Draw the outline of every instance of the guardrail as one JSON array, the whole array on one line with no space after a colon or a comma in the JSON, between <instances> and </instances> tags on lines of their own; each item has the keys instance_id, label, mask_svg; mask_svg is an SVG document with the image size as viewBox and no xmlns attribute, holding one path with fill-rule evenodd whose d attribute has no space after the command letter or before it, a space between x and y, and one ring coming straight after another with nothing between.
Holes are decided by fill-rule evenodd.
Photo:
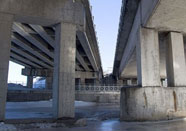
<instances>
[{"instance_id":1,"label":"guardrail","mask_svg":"<svg viewBox=\"0 0 186 131\"><path fill-rule=\"evenodd\" d=\"M117 85L113 86L107 86L103 85L105 86L91 85L76 85L75 88L76 91L80 91L95 92L119 92L123 86L117 86L119 85L115 86Z\"/></svg>"}]
</instances>

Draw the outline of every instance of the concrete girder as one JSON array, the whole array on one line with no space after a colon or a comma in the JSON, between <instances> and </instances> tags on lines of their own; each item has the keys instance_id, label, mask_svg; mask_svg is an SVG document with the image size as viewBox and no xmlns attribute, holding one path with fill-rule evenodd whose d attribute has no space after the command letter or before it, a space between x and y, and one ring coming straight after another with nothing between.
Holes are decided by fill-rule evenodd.
<instances>
[{"instance_id":1,"label":"concrete girder","mask_svg":"<svg viewBox=\"0 0 186 131\"><path fill-rule=\"evenodd\" d=\"M130 34L128 40L126 44L126 46L124 50L120 65L119 70L119 75L120 77L124 69L127 65L133 54L136 50L135 51L136 45L137 43L138 45L139 37L139 30L141 23L141 21L140 6L137 11L136 17L135 17L133 26L132 26Z\"/></svg>"},{"instance_id":2,"label":"concrete girder","mask_svg":"<svg viewBox=\"0 0 186 131\"><path fill-rule=\"evenodd\" d=\"M33 76L48 77L52 77L53 75L53 70L49 69L41 69L37 68L39 69L28 68L24 68L23 70L22 68L22 75L29 76Z\"/></svg>"},{"instance_id":3,"label":"concrete girder","mask_svg":"<svg viewBox=\"0 0 186 131\"><path fill-rule=\"evenodd\" d=\"M30 23L30 25L42 38L52 47L54 47L54 41L46 32L43 28L42 26L36 25L31 25Z\"/></svg>"},{"instance_id":4,"label":"concrete girder","mask_svg":"<svg viewBox=\"0 0 186 131\"><path fill-rule=\"evenodd\" d=\"M41 33L45 30L42 29L42 27L34 25L31 25L32 29L33 27L35 31L36 29L38 34L39 32L40 36L41 34L43 38L47 39L47 41L53 42L55 41L50 41L53 39L45 33ZM84 60L81 56L77 50L76 55L76 56L81 65L83 66L85 70L90 71L90 70ZM54 43L52 44L51 42L51 44L54 49ZM50 62L50 64L54 65L53 64L53 63ZM15 27L15 31L18 31L16 29ZM41 46L40 48L42 48Z\"/></svg>"},{"instance_id":5,"label":"concrete girder","mask_svg":"<svg viewBox=\"0 0 186 131\"><path fill-rule=\"evenodd\" d=\"M25 31L24 30L21 26L22 26L22 25L18 23L14 23L13 28L14 30L27 40L39 49L44 53L50 57L50 58L54 58L54 54L47 49L47 47L46 47L39 43L41 42L38 41L28 33Z\"/></svg>"},{"instance_id":6,"label":"concrete girder","mask_svg":"<svg viewBox=\"0 0 186 131\"><path fill-rule=\"evenodd\" d=\"M21 61L19 61L14 58L10 57L10 61L12 61L13 62L21 65L28 68L33 68L29 65L28 65L25 63Z\"/></svg>"},{"instance_id":7,"label":"concrete girder","mask_svg":"<svg viewBox=\"0 0 186 131\"><path fill-rule=\"evenodd\" d=\"M75 67L77 71L83 71L83 70L76 62L76 67Z\"/></svg>"},{"instance_id":8,"label":"concrete girder","mask_svg":"<svg viewBox=\"0 0 186 131\"><path fill-rule=\"evenodd\" d=\"M75 77L78 78L90 79L94 79L98 78L98 76L97 72L86 72L76 71L76 73Z\"/></svg>"},{"instance_id":9,"label":"concrete girder","mask_svg":"<svg viewBox=\"0 0 186 131\"><path fill-rule=\"evenodd\" d=\"M92 50L90 46L90 44L86 35L85 32L77 31L77 33L78 39L79 39L82 46L84 50L87 55L87 58L88 56L90 63L91 61L92 68L93 66L94 71L98 71L98 67L94 56Z\"/></svg>"},{"instance_id":10,"label":"concrete girder","mask_svg":"<svg viewBox=\"0 0 186 131\"><path fill-rule=\"evenodd\" d=\"M76 49L76 56L78 60L85 70L86 71L91 71L85 62L83 58Z\"/></svg>"},{"instance_id":11,"label":"concrete girder","mask_svg":"<svg viewBox=\"0 0 186 131\"><path fill-rule=\"evenodd\" d=\"M33 49L29 46L25 44L23 43L25 42L23 42L14 36L12 36L12 42L13 42L17 45L21 47L25 50L33 54L46 63L52 66L54 65L54 62L50 60L46 57L42 55L38 52Z\"/></svg>"},{"instance_id":12,"label":"concrete girder","mask_svg":"<svg viewBox=\"0 0 186 131\"><path fill-rule=\"evenodd\" d=\"M120 66L124 52L127 45L128 39L135 19L136 13L138 10L139 0L128 0L130 1L123 0L123 3L121 11L120 22L118 31L118 35L116 48L114 64L113 71L113 73L117 78L121 72L119 73Z\"/></svg>"},{"instance_id":13,"label":"concrete girder","mask_svg":"<svg viewBox=\"0 0 186 131\"><path fill-rule=\"evenodd\" d=\"M22 61L27 64L33 67L34 68L43 68L43 67L36 64L23 57L20 56L12 52L11 52L10 56L17 60L18 61Z\"/></svg>"},{"instance_id":14,"label":"concrete girder","mask_svg":"<svg viewBox=\"0 0 186 131\"><path fill-rule=\"evenodd\" d=\"M22 69L22 75L29 76L33 76L48 77L52 77L53 75L53 70L47 69L38 69L40 68L36 69L29 68L26 68ZM98 76L97 72L88 72L76 71L75 74L75 78L84 78L91 79L95 78L94 79L98 78Z\"/></svg>"},{"instance_id":15,"label":"concrete girder","mask_svg":"<svg viewBox=\"0 0 186 131\"><path fill-rule=\"evenodd\" d=\"M28 54L28 53L25 52L13 46L11 46L11 50L12 50L18 54L23 56L30 60L30 61L34 61L33 62L38 64L45 68L49 68L48 69L52 68L52 67L44 63L33 56Z\"/></svg>"},{"instance_id":16,"label":"concrete girder","mask_svg":"<svg viewBox=\"0 0 186 131\"><path fill-rule=\"evenodd\" d=\"M100 71L102 71L101 66L101 59L99 51L98 43L96 34L95 27L92 14L91 10L91 6L89 2L90 1L84 0L82 2L85 6L86 4L85 8L86 12L86 34L88 39L88 34L90 34L91 38L91 40L89 40L90 45L92 48L93 54L94 52L95 59L97 63L97 65Z\"/></svg>"},{"instance_id":17,"label":"concrete girder","mask_svg":"<svg viewBox=\"0 0 186 131\"><path fill-rule=\"evenodd\" d=\"M123 71L121 72L120 79L135 78L137 78L137 70L136 55L136 51L134 51L131 57L125 67Z\"/></svg>"}]
</instances>

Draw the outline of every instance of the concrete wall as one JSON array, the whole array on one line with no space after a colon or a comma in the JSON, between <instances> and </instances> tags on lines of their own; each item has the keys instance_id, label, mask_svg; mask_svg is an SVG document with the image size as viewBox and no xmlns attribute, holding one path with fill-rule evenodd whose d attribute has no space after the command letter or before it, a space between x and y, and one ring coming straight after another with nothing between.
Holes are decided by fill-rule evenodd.
<instances>
[{"instance_id":1,"label":"concrete wall","mask_svg":"<svg viewBox=\"0 0 186 131\"><path fill-rule=\"evenodd\" d=\"M10 102L17 102L34 101L45 101L52 99L52 92L49 90L27 90L21 91L23 90L19 90L15 91L8 91L7 96L7 101ZM120 99L120 92L89 92L81 91L83 92L76 91L75 98L78 101L92 102L105 103L119 103Z\"/></svg>"},{"instance_id":2,"label":"concrete wall","mask_svg":"<svg viewBox=\"0 0 186 131\"><path fill-rule=\"evenodd\" d=\"M146 87L142 88L139 87L135 88L122 88L121 92L121 96L120 100L121 104L121 109L120 118L121 120L130 121L149 121L164 120L168 120L176 118L182 118L186 117L186 87L178 87L174 88L166 87Z\"/></svg>"},{"instance_id":3,"label":"concrete wall","mask_svg":"<svg viewBox=\"0 0 186 131\"><path fill-rule=\"evenodd\" d=\"M18 102L33 101L39 101L48 100L52 99L52 93L51 91L37 90L31 90L23 91L19 90L17 91L8 91L7 96L7 101L10 102Z\"/></svg>"},{"instance_id":4,"label":"concrete wall","mask_svg":"<svg viewBox=\"0 0 186 131\"><path fill-rule=\"evenodd\" d=\"M105 103L119 103L120 97L120 92L76 92L76 93L75 97L77 101L83 101L90 102Z\"/></svg>"}]
</instances>

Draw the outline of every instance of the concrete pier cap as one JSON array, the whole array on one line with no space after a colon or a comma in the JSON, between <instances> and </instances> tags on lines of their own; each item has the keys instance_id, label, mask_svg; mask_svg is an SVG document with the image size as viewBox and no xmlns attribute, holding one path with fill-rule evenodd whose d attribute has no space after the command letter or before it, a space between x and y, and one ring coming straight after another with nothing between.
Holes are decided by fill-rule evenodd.
<instances>
[{"instance_id":1,"label":"concrete pier cap","mask_svg":"<svg viewBox=\"0 0 186 131\"><path fill-rule=\"evenodd\" d=\"M79 0L73 1L75 0L42 0L38 1L32 0L13 0L15 1L9 0L1 0L0 9L0 13L9 14L13 15L14 17L14 21L24 23L34 24L39 25L46 26L50 26L63 22L69 23L73 23L77 25L82 28L83 26L84 28L85 20L85 10L83 5L81 1Z\"/></svg>"}]
</instances>

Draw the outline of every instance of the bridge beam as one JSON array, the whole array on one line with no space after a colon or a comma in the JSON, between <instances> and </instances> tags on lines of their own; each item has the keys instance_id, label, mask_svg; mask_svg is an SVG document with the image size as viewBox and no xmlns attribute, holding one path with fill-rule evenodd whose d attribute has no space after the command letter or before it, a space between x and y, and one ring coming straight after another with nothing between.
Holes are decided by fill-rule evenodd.
<instances>
[{"instance_id":1,"label":"bridge beam","mask_svg":"<svg viewBox=\"0 0 186 131\"><path fill-rule=\"evenodd\" d=\"M53 61L52 61L46 57L42 55L42 54L37 51L34 50L34 49L27 45L25 43L15 36L12 36L12 42L17 45L21 47L25 50L31 53L32 54L33 54L39 58L39 59L48 64L52 66L53 66L54 62L53 64Z\"/></svg>"},{"instance_id":2,"label":"bridge beam","mask_svg":"<svg viewBox=\"0 0 186 131\"><path fill-rule=\"evenodd\" d=\"M77 31L77 33L78 39L79 39L82 46L87 56L88 57L91 64L94 70L94 71L98 71L98 67L96 63L97 63L95 59L94 55L89 42L85 32Z\"/></svg>"}]
</instances>

